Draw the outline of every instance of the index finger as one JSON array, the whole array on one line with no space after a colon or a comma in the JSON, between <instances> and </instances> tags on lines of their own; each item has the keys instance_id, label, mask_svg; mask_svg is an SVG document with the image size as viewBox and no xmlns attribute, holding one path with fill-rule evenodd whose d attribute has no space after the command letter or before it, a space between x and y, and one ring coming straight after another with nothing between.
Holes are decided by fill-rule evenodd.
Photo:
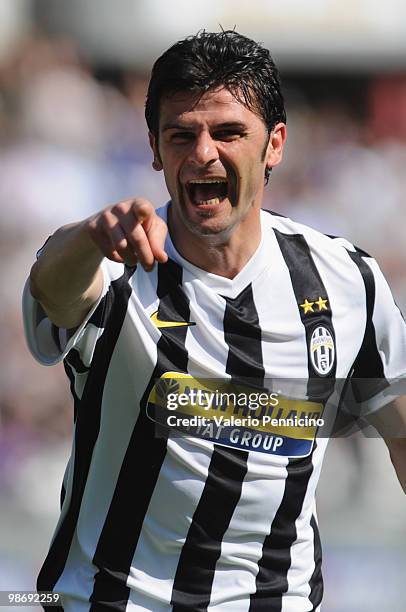
<instances>
[{"instance_id":1,"label":"index finger","mask_svg":"<svg viewBox=\"0 0 406 612\"><path fill-rule=\"evenodd\" d=\"M157 215L154 207L149 201L143 198L135 198L137 199L127 201L123 207L117 207L116 213L127 240L129 246L145 269L150 270L153 266L155 260L165 264L168 258L164 250L165 240L167 232L167 227L165 222Z\"/></svg>"},{"instance_id":2,"label":"index finger","mask_svg":"<svg viewBox=\"0 0 406 612\"><path fill-rule=\"evenodd\" d=\"M131 210L136 220L144 226L147 232L151 225L153 220L156 215L155 209L151 203L147 200L143 198L137 198L132 201L131 206Z\"/></svg>"},{"instance_id":3,"label":"index finger","mask_svg":"<svg viewBox=\"0 0 406 612\"><path fill-rule=\"evenodd\" d=\"M133 203L133 213L136 218L141 224L148 238L149 244L155 259L163 263L167 261L168 257L164 249L166 236L168 231L167 224L156 214L156 210L149 201L143 198L137 198Z\"/></svg>"}]
</instances>

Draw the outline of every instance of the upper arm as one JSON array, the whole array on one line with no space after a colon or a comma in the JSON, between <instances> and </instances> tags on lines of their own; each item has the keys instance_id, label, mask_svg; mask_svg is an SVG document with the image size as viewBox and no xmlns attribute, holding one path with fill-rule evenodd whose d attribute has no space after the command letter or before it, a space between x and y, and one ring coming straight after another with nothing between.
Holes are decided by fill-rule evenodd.
<instances>
[{"instance_id":1,"label":"upper arm","mask_svg":"<svg viewBox=\"0 0 406 612\"><path fill-rule=\"evenodd\" d=\"M353 366L351 385L354 405L354 413L361 416L365 416L374 413L400 396L406 394L406 325L401 313L394 300L388 284L375 260L368 256L351 253L352 258L359 267L365 287L366 301L366 321L363 340Z\"/></svg>"},{"instance_id":2,"label":"upper arm","mask_svg":"<svg viewBox=\"0 0 406 612\"><path fill-rule=\"evenodd\" d=\"M40 302L31 293L28 280L25 286L23 297L23 314L25 334L28 346L35 359L44 365L52 365L64 359L73 347L78 349L84 362L89 365L92 359L95 345L98 339L103 333L114 303L114 282L123 275L124 265L104 260L101 269L102 288L100 294L78 325L59 325L50 317ZM72 330L72 326L77 328Z\"/></svg>"}]
</instances>

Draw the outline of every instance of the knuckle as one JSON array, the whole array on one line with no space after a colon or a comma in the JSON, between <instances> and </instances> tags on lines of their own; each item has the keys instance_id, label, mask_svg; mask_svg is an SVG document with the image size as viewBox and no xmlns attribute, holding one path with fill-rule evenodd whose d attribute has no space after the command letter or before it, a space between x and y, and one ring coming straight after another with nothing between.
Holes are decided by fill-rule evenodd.
<instances>
[{"instance_id":1,"label":"knuckle","mask_svg":"<svg viewBox=\"0 0 406 612\"><path fill-rule=\"evenodd\" d=\"M115 246L117 250L123 251L127 249L128 245L128 243L126 239L124 238L118 238L115 242Z\"/></svg>"},{"instance_id":2,"label":"knuckle","mask_svg":"<svg viewBox=\"0 0 406 612\"><path fill-rule=\"evenodd\" d=\"M140 232L133 232L131 235L131 242L138 248L140 248L145 242L145 234Z\"/></svg>"},{"instance_id":3,"label":"knuckle","mask_svg":"<svg viewBox=\"0 0 406 612\"><path fill-rule=\"evenodd\" d=\"M124 213L124 209L125 207L123 202L121 202L114 204L111 208L111 213L116 216L122 215Z\"/></svg>"},{"instance_id":4,"label":"knuckle","mask_svg":"<svg viewBox=\"0 0 406 612\"><path fill-rule=\"evenodd\" d=\"M141 216L144 217L154 212L154 208L152 207L151 203L146 200L142 198L136 198L133 202L133 203L132 207L137 216Z\"/></svg>"},{"instance_id":5,"label":"knuckle","mask_svg":"<svg viewBox=\"0 0 406 612\"><path fill-rule=\"evenodd\" d=\"M105 209L100 215L100 221L104 226L108 226L111 222L111 216L110 211L109 209Z\"/></svg>"}]
</instances>

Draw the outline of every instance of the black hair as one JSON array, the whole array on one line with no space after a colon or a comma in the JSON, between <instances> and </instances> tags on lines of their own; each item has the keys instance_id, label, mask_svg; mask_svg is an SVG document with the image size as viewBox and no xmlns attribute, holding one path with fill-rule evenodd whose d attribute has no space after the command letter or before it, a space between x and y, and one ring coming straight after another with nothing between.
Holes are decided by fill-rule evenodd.
<instances>
[{"instance_id":1,"label":"black hair","mask_svg":"<svg viewBox=\"0 0 406 612\"><path fill-rule=\"evenodd\" d=\"M268 50L256 42L232 30L228 30L217 33L207 32L203 30L174 44L158 58L153 67L146 100L145 115L149 130L157 136L159 128L159 120L160 102L163 96L183 91L195 92L200 95L209 90L224 86L240 101L263 119L269 133L279 121L286 122L286 116L278 71Z\"/></svg>"}]
</instances>

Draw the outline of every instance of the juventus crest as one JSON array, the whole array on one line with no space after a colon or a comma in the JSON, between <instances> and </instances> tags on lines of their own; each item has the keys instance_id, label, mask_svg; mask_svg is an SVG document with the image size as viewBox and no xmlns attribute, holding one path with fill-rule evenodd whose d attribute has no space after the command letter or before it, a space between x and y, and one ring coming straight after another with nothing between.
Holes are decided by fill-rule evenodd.
<instances>
[{"instance_id":1,"label":"juventus crest","mask_svg":"<svg viewBox=\"0 0 406 612\"><path fill-rule=\"evenodd\" d=\"M314 329L310 341L310 345L309 349L312 366L317 373L322 376L328 375L332 368L334 363L335 352L334 341L330 331L325 327L320 325Z\"/></svg>"}]
</instances>

